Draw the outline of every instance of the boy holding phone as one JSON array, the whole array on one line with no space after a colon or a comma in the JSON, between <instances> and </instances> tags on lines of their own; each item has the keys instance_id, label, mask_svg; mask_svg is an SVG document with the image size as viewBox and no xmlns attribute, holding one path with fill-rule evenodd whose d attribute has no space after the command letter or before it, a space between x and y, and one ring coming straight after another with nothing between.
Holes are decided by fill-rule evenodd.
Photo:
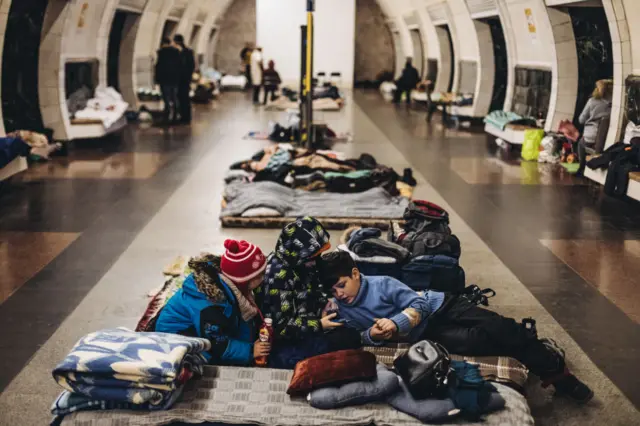
<instances>
[{"instance_id":1,"label":"boy holding phone","mask_svg":"<svg viewBox=\"0 0 640 426\"><path fill-rule=\"evenodd\" d=\"M547 340L539 339L536 333L512 319L482 308L465 296L428 291L423 294L416 292L394 278L382 276L375 277L361 275L349 253L339 251L326 254L319 263L320 276L325 286L331 287L334 298L327 308L348 322L348 326L360 331L363 345L383 345L387 340L398 339L412 343L425 339L440 343L451 352L459 355L480 356L506 356L516 358L542 379L545 384L554 386L558 394L565 395L580 403L585 403L592 399L593 391L568 371L563 352Z\"/></svg>"}]
</instances>

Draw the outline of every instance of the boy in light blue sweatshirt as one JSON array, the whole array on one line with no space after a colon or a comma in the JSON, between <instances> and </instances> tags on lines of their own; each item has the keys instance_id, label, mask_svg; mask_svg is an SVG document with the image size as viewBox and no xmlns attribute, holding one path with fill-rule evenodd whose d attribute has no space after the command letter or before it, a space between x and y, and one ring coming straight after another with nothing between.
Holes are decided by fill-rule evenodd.
<instances>
[{"instance_id":1,"label":"boy in light blue sweatshirt","mask_svg":"<svg viewBox=\"0 0 640 426\"><path fill-rule=\"evenodd\" d=\"M363 276L348 253L339 251L326 254L318 265L321 279L326 288L331 288L334 297L327 306L323 315L336 315L333 321L340 322L361 332L362 342L366 345L381 345L390 340L398 340L412 343L425 339L440 343L452 353L471 356L506 356L516 358L542 379L545 385L553 385L557 393L567 396L580 403L587 403L593 396L592 390L569 372L564 359L564 353L550 340L538 338L537 333L514 320L478 306L474 299L462 294L448 294L430 291L418 293L394 278L381 276Z\"/></svg>"}]
</instances>

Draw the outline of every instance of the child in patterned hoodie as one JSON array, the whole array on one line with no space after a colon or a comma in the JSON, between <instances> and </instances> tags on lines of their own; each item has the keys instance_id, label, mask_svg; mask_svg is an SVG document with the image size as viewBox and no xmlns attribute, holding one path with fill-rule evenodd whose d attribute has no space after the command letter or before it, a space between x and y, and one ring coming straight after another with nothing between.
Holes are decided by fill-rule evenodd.
<instances>
[{"instance_id":1,"label":"child in patterned hoodie","mask_svg":"<svg viewBox=\"0 0 640 426\"><path fill-rule=\"evenodd\" d=\"M331 289L325 289L318 276L317 262L321 254L330 248L329 234L315 218L303 217L285 226L278 240L275 251L268 258L263 286L257 292L256 299L265 317L271 317L273 321L275 343L272 351L274 367L279 368L292 367L295 361L323 353L343 349L353 348L360 345L359 336L351 331L341 330L342 324L332 321L336 315L322 316L322 312L328 301ZM278 358L283 361L278 363Z\"/></svg>"}]
</instances>

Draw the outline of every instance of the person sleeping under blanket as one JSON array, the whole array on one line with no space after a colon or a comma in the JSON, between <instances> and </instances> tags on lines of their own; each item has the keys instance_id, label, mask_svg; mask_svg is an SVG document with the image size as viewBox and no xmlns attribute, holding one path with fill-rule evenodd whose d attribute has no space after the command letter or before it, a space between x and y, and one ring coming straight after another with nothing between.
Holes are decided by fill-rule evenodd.
<instances>
[{"instance_id":1,"label":"person sleeping under blanket","mask_svg":"<svg viewBox=\"0 0 640 426\"><path fill-rule=\"evenodd\" d=\"M339 251L323 255L318 267L323 288L330 288L334 297L323 312L323 318L332 318L360 332L364 345L382 345L387 341L398 338L412 343L426 339L440 343L453 354L475 356L508 356L519 360L541 379L546 386L553 385L557 394L566 396L580 403L585 403L592 399L593 391L569 372L564 359L564 352L550 340L538 338L533 319L525 320L523 324L478 306L477 298L470 294L448 294L430 291L420 294L392 277L362 275L348 253Z\"/></svg>"}]
</instances>

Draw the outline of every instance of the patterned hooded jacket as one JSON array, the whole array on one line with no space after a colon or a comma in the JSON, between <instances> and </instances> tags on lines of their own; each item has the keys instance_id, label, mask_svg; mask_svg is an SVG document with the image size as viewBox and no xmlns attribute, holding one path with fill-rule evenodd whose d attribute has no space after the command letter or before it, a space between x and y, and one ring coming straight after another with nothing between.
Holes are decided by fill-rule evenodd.
<instances>
[{"instance_id":1,"label":"patterned hooded jacket","mask_svg":"<svg viewBox=\"0 0 640 426\"><path fill-rule=\"evenodd\" d=\"M330 235L316 219L309 217L303 217L285 226L278 240L275 251L268 259L264 284L259 295L262 312L273 319L276 339L296 339L309 334L322 332L321 313L329 298L329 291L325 289L319 279L315 261L329 246Z\"/></svg>"}]
</instances>

